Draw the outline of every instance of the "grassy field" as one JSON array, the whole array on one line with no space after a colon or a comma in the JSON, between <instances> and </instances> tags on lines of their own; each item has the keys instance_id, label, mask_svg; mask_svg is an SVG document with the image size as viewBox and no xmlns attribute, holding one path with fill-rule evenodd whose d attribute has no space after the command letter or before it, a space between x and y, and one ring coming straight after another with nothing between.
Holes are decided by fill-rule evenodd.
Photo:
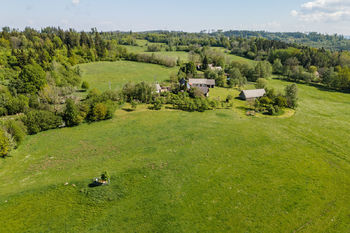
<instances>
[{"instance_id":1,"label":"grassy field","mask_svg":"<svg viewBox=\"0 0 350 233\"><path fill-rule=\"evenodd\" d=\"M350 120L350 94L322 91L314 87L299 84L300 96L300 105L296 113L288 118L260 117L247 117L235 108L243 102L236 100L234 109L210 111L202 113L192 113L170 110L152 111L140 105L135 112L116 111L114 120L49 131L30 137L8 158L0 160L0 214L2 221L0 232L267 232L350 232ZM102 90L108 87L106 83L110 78L114 87L121 86L129 78L135 81L145 79L152 81L152 72L166 75L172 70L147 64L131 64L143 68L131 70L125 68L130 63L118 62L114 63L96 63L82 66L85 79ZM111 186L89 188L91 180L105 170L111 174ZM214 89L211 93L211 98L223 98L228 94L238 95L238 91L227 89ZM270 80L269 85L281 90L289 83L277 80Z\"/></svg>"},{"instance_id":2,"label":"grassy field","mask_svg":"<svg viewBox=\"0 0 350 233\"><path fill-rule=\"evenodd\" d=\"M163 67L162 66L144 63L125 61L119 61L115 62L104 62L85 64L79 65L82 71L84 80L88 81L91 87L96 88L100 90L107 90L111 84L111 89L118 89L128 82L138 82L145 81L151 83L160 82L169 79L170 74L174 73L176 74L178 70L178 67L171 68Z\"/></svg>"}]
</instances>

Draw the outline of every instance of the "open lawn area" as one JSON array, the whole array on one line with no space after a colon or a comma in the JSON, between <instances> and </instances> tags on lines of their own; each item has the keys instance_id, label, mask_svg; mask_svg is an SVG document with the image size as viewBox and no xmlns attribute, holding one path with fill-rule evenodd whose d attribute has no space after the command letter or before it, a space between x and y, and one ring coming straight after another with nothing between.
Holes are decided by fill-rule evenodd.
<instances>
[{"instance_id":1,"label":"open lawn area","mask_svg":"<svg viewBox=\"0 0 350 233\"><path fill-rule=\"evenodd\" d=\"M8 157L0 160L0 214L2 221L0 232L262 232L270 233L277 232L350 232L350 95L337 92L323 91L311 86L299 85L299 107L294 115L285 118L269 117L248 117L236 107L246 103L236 99L234 108L192 113L167 109L152 111L141 105L133 113L118 109L112 120L43 132L26 138L23 144ZM84 79L92 86L105 91L111 82L112 88L119 88L128 81L159 81L167 79L170 73L177 70L149 64L120 61L112 63L106 62L81 65ZM104 171L111 173L111 185L102 187L88 187L93 178L98 176ZM237 96L239 91L219 88L210 92L211 98L224 98L229 94ZM281 90L290 83L274 79L269 81L269 85Z\"/></svg>"},{"instance_id":2,"label":"open lawn area","mask_svg":"<svg viewBox=\"0 0 350 233\"><path fill-rule=\"evenodd\" d=\"M91 87L96 88L102 91L108 89L111 83L111 89L119 89L125 84L129 82L139 82L143 81L153 83L157 82L155 81L161 82L169 79L171 73L177 74L178 68L179 67L169 68L157 65L137 62L125 61L119 61L115 62L101 62L85 64L79 65L82 71L83 76L83 80L88 81Z\"/></svg>"}]
</instances>

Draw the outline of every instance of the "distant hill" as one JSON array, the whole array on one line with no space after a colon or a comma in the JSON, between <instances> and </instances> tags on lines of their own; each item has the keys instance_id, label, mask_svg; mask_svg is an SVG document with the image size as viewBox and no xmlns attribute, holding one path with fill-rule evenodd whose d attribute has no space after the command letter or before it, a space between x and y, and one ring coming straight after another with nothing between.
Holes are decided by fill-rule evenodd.
<instances>
[{"instance_id":1,"label":"distant hill","mask_svg":"<svg viewBox=\"0 0 350 233\"><path fill-rule=\"evenodd\" d=\"M272 40L277 40L289 43L296 43L318 48L322 48L321 47L332 50L350 50L350 36L337 35L337 34L332 35L328 35L315 32L306 33L296 32L277 32L255 31L246 31L232 30L234 31L218 32L210 33L214 35L218 34L222 34L229 37L233 36L238 37L248 38L253 37L260 37Z\"/></svg>"}]
</instances>

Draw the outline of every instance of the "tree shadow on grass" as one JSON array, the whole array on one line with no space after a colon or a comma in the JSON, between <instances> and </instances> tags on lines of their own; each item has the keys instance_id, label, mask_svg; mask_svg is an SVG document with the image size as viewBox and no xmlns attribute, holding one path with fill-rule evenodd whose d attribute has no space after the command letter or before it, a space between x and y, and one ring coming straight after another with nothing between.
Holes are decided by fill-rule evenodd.
<instances>
[{"instance_id":1,"label":"tree shadow on grass","mask_svg":"<svg viewBox=\"0 0 350 233\"><path fill-rule=\"evenodd\" d=\"M318 83L308 83L300 81L296 80L298 81L283 78L281 77L276 77L273 79L279 80L285 82L292 83L301 84L317 88L318 90L323 91L331 92L336 93L341 93L350 94L350 90L341 90L333 89Z\"/></svg>"},{"instance_id":2,"label":"tree shadow on grass","mask_svg":"<svg viewBox=\"0 0 350 233\"><path fill-rule=\"evenodd\" d=\"M135 109L127 108L122 108L122 110L127 112L131 112L135 111Z\"/></svg>"}]
</instances>

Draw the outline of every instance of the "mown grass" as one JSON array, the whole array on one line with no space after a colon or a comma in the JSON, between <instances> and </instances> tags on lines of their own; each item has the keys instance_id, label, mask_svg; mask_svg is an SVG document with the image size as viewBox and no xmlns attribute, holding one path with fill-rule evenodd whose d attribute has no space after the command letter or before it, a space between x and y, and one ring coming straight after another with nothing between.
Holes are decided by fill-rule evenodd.
<instances>
[{"instance_id":1,"label":"mown grass","mask_svg":"<svg viewBox=\"0 0 350 233\"><path fill-rule=\"evenodd\" d=\"M110 86L112 90L121 88L125 84L129 82L139 82L143 81L151 83L160 82L169 79L171 73L175 73L176 74L178 70L178 67L170 68L164 67L157 65L137 62L123 61L119 61L115 62L101 62L85 64L79 65L82 71L83 75L83 79L89 83L91 88L96 88L100 90L107 90Z\"/></svg>"},{"instance_id":2,"label":"mown grass","mask_svg":"<svg viewBox=\"0 0 350 233\"><path fill-rule=\"evenodd\" d=\"M191 113L164 109L160 111L147 110L145 106L139 106L133 113L118 109L113 120L44 132L34 136L27 137L25 141L10 157L0 160L0 213L3 223L0 228L0 232L269 232L347 232L350 226L350 140L350 95L341 93L321 91L314 87L299 84L300 96L300 105L296 113L288 118L260 117L247 117L233 109ZM110 78L117 86L124 82L123 74L112 76L122 68L107 71L120 64L99 63L86 65L83 69L85 73L84 77L101 89L108 87L100 82L100 72L110 73ZM88 188L89 183L105 169L112 175L110 186ZM210 92L212 98L223 98L228 94L237 95L238 91L227 89L215 89ZM270 80L269 85L281 90L289 83L277 80ZM132 72L125 68L131 79L139 80L137 68ZM145 64L151 68L140 68L140 73L153 69L163 72L163 68ZM242 102L235 102L236 107Z\"/></svg>"}]
</instances>

